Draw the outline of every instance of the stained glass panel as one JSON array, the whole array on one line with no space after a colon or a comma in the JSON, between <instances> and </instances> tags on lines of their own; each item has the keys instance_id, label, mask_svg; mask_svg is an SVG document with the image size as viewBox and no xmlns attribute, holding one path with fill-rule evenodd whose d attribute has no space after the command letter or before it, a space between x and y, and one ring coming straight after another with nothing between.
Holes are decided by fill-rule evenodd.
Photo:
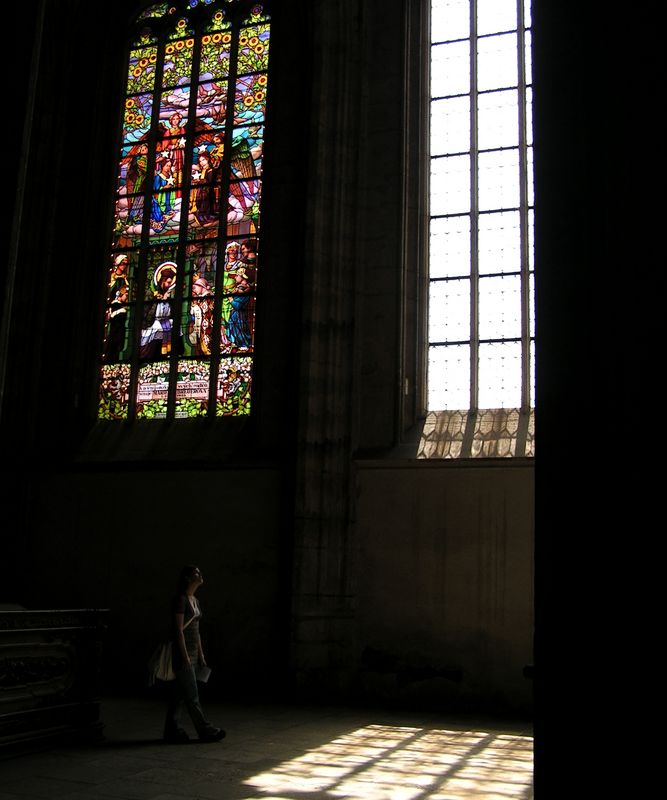
<instances>
[{"instance_id":1,"label":"stained glass panel","mask_svg":"<svg viewBox=\"0 0 667 800\"><path fill-rule=\"evenodd\" d=\"M126 419L128 415L129 392L131 373L131 366L123 364L108 365L102 366L100 378L100 394L98 410L98 418L106 420L117 420Z\"/></svg>"},{"instance_id":2,"label":"stained glass panel","mask_svg":"<svg viewBox=\"0 0 667 800\"><path fill-rule=\"evenodd\" d=\"M171 4L156 4L143 12L131 37L114 203L114 226L106 276L104 339L102 344L98 416L104 420L183 418L250 414L255 330L255 307L260 221L271 20L263 4L241 0L179 0Z\"/></svg>"},{"instance_id":3,"label":"stained glass panel","mask_svg":"<svg viewBox=\"0 0 667 800\"><path fill-rule=\"evenodd\" d=\"M235 124L251 123L256 124L262 123L265 117L267 90L267 74L251 74L238 78L236 86L235 115L234 120Z\"/></svg>"},{"instance_id":4,"label":"stained glass panel","mask_svg":"<svg viewBox=\"0 0 667 800\"><path fill-rule=\"evenodd\" d=\"M156 74L155 69L158 51L156 46L151 46L135 50L131 52L128 70L127 88L126 93L128 96L134 94L152 91L154 86Z\"/></svg>"},{"instance_id":5,"label":"stained glass panel","mask_svg":"<svg viewBox=\"0 0 667 800\"><path fill-rule=\"evenodd\" d=\"M153 95L140 94L126 99L125 106L123 136L124 142L128 144L133 144L145 138L151 126L152 122Z\"/></svg>"},{"instance_id":6,"label":"stained glass panel","mask_svg":"<svg viewBox=\"0 0 667 800\"><path fill-rule=\"evenodd\" d=\"M166 418L168 406L169 377L169 363L161 363L147 364L140 366L136 403L136 419L157 419Z\"/></svg>"},{"instance_id":7,"label":"stained glass panel","mask_svg":"<svg viewBox=\"0 0 667 800\"><path fill-rule=\"evenodd\" d=\"M175 418L188 418L206 416L209 400L210 372L210 363L206 361L195 360L191 361L181 360L178 364L178 372L175 408Z\"/></svg>"},{"instance_id":8,"label":"stained glass panel","mask_svg":"<svg viewBox=\"0 0 667 800\"><path fill-rule=\"evenodd\" d=\"M216 416L233 416L246 415L250 413L251 405L252 370L252 358L224 358L221 362L216 397Z\"/></svg>"},{"instance_id":9,"label":"stained glass panel","mask_svg":"<svg viewBox=\"0 0 667 800\"><path fill-rule=\"evenodd\" d=\"M269 25L258 25L242 29L239 41L239 50L237 71L239 75L266 70L268 66L269 50Z\"/></svg>"},{"instance_id":10,"label":"stained glass panel","mask_svg":"<svg viewBox=\"0 0 667 800\"><path fill-rule=\"evenodd\" d=\"M214 33L214 34L203 37L201 50L200 73L200 80L220 80L224 79L229 75L230 61L230 49L232 38L231 33Z\"/></svg>"}]
</instances>

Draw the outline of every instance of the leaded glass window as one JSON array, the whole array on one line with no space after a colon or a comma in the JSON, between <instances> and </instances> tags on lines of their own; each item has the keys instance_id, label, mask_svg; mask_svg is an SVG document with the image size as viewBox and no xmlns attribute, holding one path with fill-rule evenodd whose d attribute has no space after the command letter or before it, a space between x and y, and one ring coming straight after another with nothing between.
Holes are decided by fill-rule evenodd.
<instances>
[{"instance_id":1,"label":"leaded glass window","mask_svg":"<svg viewBox=\"0 0 667 800\"><path fill-rule=\"evenodd\" d=\"M523 0L431 0L430 268L428 413L420 456L456 457L533 455L533 415L534 305L532 241L533 217L529 1Z\"/></svg>"},{"instance_id":2,"label":"leaded glass window","mask_svg":"<svg viewBox=\"0 0 667 800\"><path fill-rule=\"evenodd\" d=\"M238 0L181 0L148 6L136 21L129 50L113 222L108 264L98 417L105 420L242 416L250 414L253 371L256 291L261 253L261 204L270 35L268 4Z\"/></svg>"}]
</instances>

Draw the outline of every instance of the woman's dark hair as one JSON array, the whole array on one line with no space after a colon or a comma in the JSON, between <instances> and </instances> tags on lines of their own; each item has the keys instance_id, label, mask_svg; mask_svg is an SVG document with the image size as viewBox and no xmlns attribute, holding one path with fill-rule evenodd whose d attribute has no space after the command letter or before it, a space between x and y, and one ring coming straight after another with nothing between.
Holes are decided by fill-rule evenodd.
<instances>
[{"instance_id":1,"label":"woman's dark hair","mask_svg":"<svg viewBox=\"0 0 667 800\"><path fill-rule=\"evenodd\" d=\"M177 593L181 594L185 592L189 585L193 574L198 567L195 565L186 565L181 569L177 585Z\"/></svg>"}]
</instances>

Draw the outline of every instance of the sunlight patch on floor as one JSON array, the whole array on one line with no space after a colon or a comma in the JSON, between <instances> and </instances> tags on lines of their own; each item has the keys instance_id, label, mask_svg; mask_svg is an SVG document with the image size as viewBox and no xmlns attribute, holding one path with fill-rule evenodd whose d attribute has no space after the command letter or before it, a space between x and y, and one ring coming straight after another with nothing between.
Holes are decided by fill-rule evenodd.
<instances>
[{"instance_id":1,"label":"sunlight patch on floor","mask_svg":"<svg viewBox=\"0 0 667 800\"><path fill-rule=\"evenodd\" d=\"M377 725L369 725L310 750L300 757L284 762L273 769L247 779L245 784L254 788L263 800L295 800L312 793L335 800L350 798L357 800L478 800L524 800L531 796L533 769L533 742L531 736L473 731L460 731Z\"/></svg>"}]
</instances>

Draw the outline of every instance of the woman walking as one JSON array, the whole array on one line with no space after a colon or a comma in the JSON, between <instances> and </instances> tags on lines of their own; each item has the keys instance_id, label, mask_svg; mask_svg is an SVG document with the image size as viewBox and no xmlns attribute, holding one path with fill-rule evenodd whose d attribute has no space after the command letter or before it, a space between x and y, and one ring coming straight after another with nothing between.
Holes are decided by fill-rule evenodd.
<instances>
[{"instance_id":1,"label":"woman walking","mask_svg":"<svg viewBox=\"0 0 667 800\"><path fill-rule=\"evenodd\" d=\"M171 612L172 638L172 665L175 677L170 686L171 694L168 705L164 729L164 738L166 742L179 743L189 741L190 737L179 723L184 705L187 709L200 741L218 741L225 737L225 731L214 726L206 720L199 698L197 682L197 672L207 668L199 631L199 621L202 615L195 593L203 583L203 577L198 567L190 565L182 568L176 593L173 598Z\"/></svg>"}]
</instances>

